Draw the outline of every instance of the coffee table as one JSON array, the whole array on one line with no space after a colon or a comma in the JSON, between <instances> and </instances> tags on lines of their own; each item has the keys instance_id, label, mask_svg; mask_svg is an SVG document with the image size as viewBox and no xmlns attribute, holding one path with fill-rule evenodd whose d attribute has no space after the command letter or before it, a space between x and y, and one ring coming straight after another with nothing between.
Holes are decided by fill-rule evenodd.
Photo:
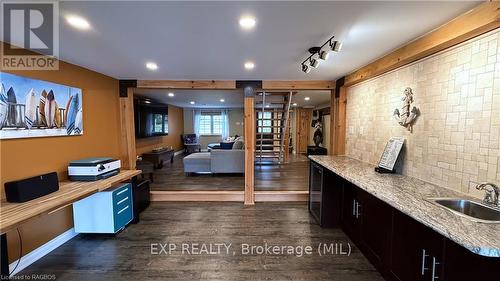
<instances>
[{"instance_id":1,"label":"coffee table","mask_svg":"<svg viewBox=\"0 0 500 281\"><path fill-rule=\"evenodd\" d=\"M148 153L144 153L142 156L143 160L149 161L150 162L154 164L154 168L156 169L160 169L163 167L164 161L166 161L170 160L170 163L173 163L174 154L174 150L172 149L163 149L165 150L157 151L153 151Z\"/></svg>"}]
</instances>

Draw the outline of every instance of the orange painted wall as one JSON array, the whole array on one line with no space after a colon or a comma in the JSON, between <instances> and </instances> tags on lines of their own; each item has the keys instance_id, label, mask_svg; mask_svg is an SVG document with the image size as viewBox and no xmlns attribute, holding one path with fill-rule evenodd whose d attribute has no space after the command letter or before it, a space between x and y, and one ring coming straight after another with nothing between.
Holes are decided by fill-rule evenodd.
<instances>
[{"instance_id":1,"label":"orange painted wall","mask_svg":"<svg viewBox=\"0 0 500 281\"><path fill-rule=\"evenodd\" d=\"M6 140L0 140L0 167L1 197L4 198L4 190L3 186L5 182L24 178L57 170L60 180L67 179L67 167L68 161L86 157L105 156L120 158L120 130L118 80L75 65L61 62L59 71L5 71L14 74L71 86L81 88L83 93L83 120L84 132L82 136L34 138ZM25 224L20 227L23 240L23 253L25 254L45 243L73 226L72 213L71 207L67 207L55 213L35 219ZM16 231L7 233L10 262L18 258L18 240Z\"/></svg>"},{"instance_id":2,"label":"orange painted wall","mask_svg":"<svg viewBox=\"0 0 500 281\"><path fill-rule=\"evenodd\" d=\"M159 147L163 147L172 146L175 151L181 150L183 148L183 144L181 140L181 136L184 131L184 122L183 109L175 106L169 105L168 108L169 132L167 136L147 138L141 139L136 139L136 150L138 155L141 155L142 153L149 152L153 149Z\"/></svg>"}]
</instances>

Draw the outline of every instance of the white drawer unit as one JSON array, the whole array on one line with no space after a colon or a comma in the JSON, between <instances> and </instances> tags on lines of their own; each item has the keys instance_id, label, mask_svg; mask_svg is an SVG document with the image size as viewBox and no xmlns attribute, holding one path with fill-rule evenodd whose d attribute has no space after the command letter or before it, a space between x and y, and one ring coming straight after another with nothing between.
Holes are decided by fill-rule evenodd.
<instances>
[{"instance_id":1,"label":"white drawer unit","mask_svg":"<svg viewBox=\"0 0 500 281\"><path fill-rule=\"evenodd\" d=\"M73 204L74 229L78 233L115 233L126 226L132 220L133 216L132 184L128 183L124 183L98 193L92 195Z\"/></svg>"}]
</instances>

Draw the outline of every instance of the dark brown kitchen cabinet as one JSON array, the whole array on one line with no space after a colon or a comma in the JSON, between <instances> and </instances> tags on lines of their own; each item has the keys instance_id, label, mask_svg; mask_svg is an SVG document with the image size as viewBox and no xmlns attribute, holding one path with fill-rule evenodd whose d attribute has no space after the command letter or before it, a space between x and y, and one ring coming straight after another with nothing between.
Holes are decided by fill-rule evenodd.
<instances>
[{"instance_id":1,"label":"dark brown kitchen cabinet","mask_svg":"<svg viewBox=\"0 0 500 281\"><path fill-rule=\"evenodd\" d=\"M370 261L379 271L386 280L403 281L482 281L497 280L500 275L500 257L487 257L476 254L448 239L432 229L405 214L325 168L321 168L321 176L316 178L321 179L322 187L333 187L337 193L340 188L343 192L334 196L321 196L323 206L336 206L326 211L340 213L340 225L342 229ZM334 198L334 204L327 203ZM340 203L337 198L341 198Z\"/></svg>"},{"instance_id":2,"label":"dark brown kitchen cabinet","mask_svg":"<svg viewBox=\"0 0 500 281\"><path fill-rule=\"evenodd\" d=\"M487 257L476 254L448 239L446 239L445 246L444 280L446 281L469 280L498 280L500 277L500 258Z\"/></svg>"},{"instance_id":3,"label":"dark brown kitchen cabinet","mask_svg":"<svg viewBox=\"0 0 500 281\"><path fill-rule=\"evenodd\" d=\"M345 182L343 190L342 203L341 226L344 232L356 243L359 239L360 234L361 216L361 205L359 201L358 194L359 189L355 186L348 182Z\"/></svg>"},{"instance_id":4,"label":"dark brown kitchen cabinet","mask_svg":"<svg viewBox=\"0 0 500 281\"><path fill-rule=\"evenodd\" d=\"M389 261L390 238L392 219L392 208L385 203L350 183L344 183L342 216L342 220L341 224L344 231L361 249L372 263L378 268L383 268Z\"/></svg>"},{"instance_id":5,"label":"dark brown kitchen cabinet","mask_svg":"<svg viewBox=\"0 0 500 281\"><path fill-rule=\"evenodd\" d=\"M360 232L360 243L364 249L365 254L370 261L379 269L386 267L389 263L391 238L392 218L392 207L382 201L362 190L359 190L357 194L360 206L359 210L361 219Z\"/></svg>"},{"instance_id":6,"label":"dark brown kitchen cabinet","mask_svg":"<svg viewBox=\"0 0 500 281\"><path fill-rule=\"evenodd\" d=\"M444 238L440 235L406 215L398 211L394 210L393 215L393 227L391 241L391 249L389 270L389 274L394 280L407 281L428 281L443 280L443 246Z\"/></svg>"}]
</instances>

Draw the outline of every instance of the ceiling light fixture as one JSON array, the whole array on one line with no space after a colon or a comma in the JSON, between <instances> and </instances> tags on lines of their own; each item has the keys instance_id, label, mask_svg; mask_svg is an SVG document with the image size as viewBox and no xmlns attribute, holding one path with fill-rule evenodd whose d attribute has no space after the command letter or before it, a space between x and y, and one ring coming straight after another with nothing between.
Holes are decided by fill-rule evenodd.
<instances>
[{"instance_id":1,"label":"ceiling light fixture","mask_svg":"<svg viewBox=\"0 0 500 281\"><path fill-rule=\"evenodd\" d=\"M323 50L319 52L319 59L323 60L327 60L329 56L329 52L324 50Z\"/></svg>"},{"instance_id":2,"label":"ceiling light fixture","mask_svg":"<svg viewBox=\"0 0 500 281\"><path fill-rule=\"evenodd\" d=\"M301 64L302 71L305 73L309 73L312 67L317 68L319 65L319 60L327 60L329 56L329 52L332 51L339 52L342 47L342 43L338 41L332 39L336 36L332 36L331 38L327 40L324 44L318 47L312 47L307 50L310 54ZM321 49L327 45L328 45L328 49L324 50Z\"/></svg>"},{"instance_id":3,"label":"ceiling light fixture","mask_svg":"<svg viewBox=\"0 0 500 281\"><path fill-rule=\"evenodd\" d=\"M169 92L168 95L170 97L174 97L175 96L173 92Z\"/></svg>"},{"instance_id":4,"label":"ceiling light fixture","mask_svg":"<svg viewBox=\"0 0 500 281\"><path fill-rule=\"evenodd\" d=\"M224 99L220 99L220 102L225 102L225 100Z\"/></svg>"},{"instance_id":5,"label":"ceiling light fixture","mask_svg":"<svg viewBox=\"0 0 500 281\"><path fill-rule=\"evenodd\" d=\"M255 27L256 23L256 19L254 17L250 16L244 16L240 18L239 23L239 24L243 29L248 30L249 30Z\"/></svg>"},{"instance_id":6,"label":"ceiling light fixture","mask_svg":"<svg viewBox=\"0 0 500 281\"><path fill-rule=\"evenodd\" d=\"M317 68L319 65L319 60L317 59L311 59L310 62L310 66L313 66L311 67Z\"/></svg>"},{"instance_id":7,"label":"ceiling light fixture","mask_svg":"<svg viewBox=\"0 0 500 281\"><path fill-rule=\"evenodd\" d=\"M299 105L296 103L291 104L294 106L295 106Z\"/></svg>"},{"instance_id":8,"label":"ceiling light fixture","mask_svg":"<svg viewBox=\"0 0 500 281\"><path fill-rule=\"evenodd\" d=\"M333 43L330 43L330 48L331 50L336 52L340 52L342 48L342 43L338 41L333 41Z\"/></svg>"},{"instance_id":9,"label":"ceiling light fixture","mask_svg":"<svg viewBox=\"0 0 500 281\"><path fill-rule=\"evenodd\" d=\"M82 17L74 15L67 15L66 17L66 21L72 26L78 29L82 30L86 30L90 29L90 25L88 21Z\"/></svg>"},{"instance_id":10,"label":"ceiling light fixture","mask_svg":"<svg viewBox=\"0 0 500 281\"><path fill-rule=\"evenodd\" d=\"M156 70L158 69L158 65L156 63L152 62L147 62L146 65L147 68L151 70Z\"/></svg>"},{"instance_id":11,"label":"ceiling light fixture","mask_svg":"<svg viewBox=\"0 0 500 281\"><path fill-rule=\"evenodd\" d=\"M310 99L310 97L305 97L304 99L305 101L309 101Z\"/></svg>"},{"instance_id":12,"label":"ceiling light fixture","mask_svg":"<svg viewBox=\"0 0 500 281\"><path fill-rule=\"evenodd\" d=\"M302 64L302 71L305 73L309 73L311 69L310 66L306 65L307 64Z\"/></svg>"},{"instance_id":13,"label":"ceiling light fixture","mask_svg":"<svg viewBox=\"0 0 500 281\"><path fill-rule=\"evenodd\" d=\"M254 69L255 65L253 62L249 61L248 61L244 63L244 68L248 70L250 70Z\"/></svg>"},{"instance_id":14,"label":"ceiling light fixture","mask_svg":"<svg viewBox=\"0 0 500 281\"><path fill-rule=\"evenodd\" d=\"M190 104L193 105L196 103L194 101L190 101Z\"/></svg>"}]
</instances>

